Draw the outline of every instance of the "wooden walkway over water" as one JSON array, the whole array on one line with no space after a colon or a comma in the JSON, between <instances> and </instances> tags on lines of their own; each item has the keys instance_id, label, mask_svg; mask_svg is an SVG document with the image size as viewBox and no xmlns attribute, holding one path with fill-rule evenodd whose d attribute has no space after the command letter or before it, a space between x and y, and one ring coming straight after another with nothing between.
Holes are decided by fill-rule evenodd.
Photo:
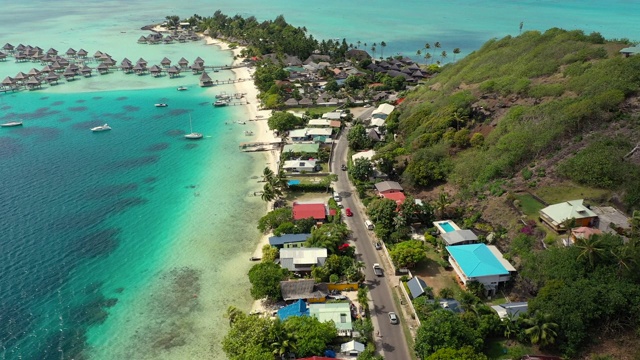
<instances>
[{"instance_id":1,"label":"wooden walkway over water","mask_svg":"<svg viewBox=\"0 0 640 360\"><path fill-rule=\"evenodd\" d=\"M282 142L246 142L239 145L240 150L244 152L253 152L266 151L277 150L281 146Z\"/></svg>"}]
</instances>

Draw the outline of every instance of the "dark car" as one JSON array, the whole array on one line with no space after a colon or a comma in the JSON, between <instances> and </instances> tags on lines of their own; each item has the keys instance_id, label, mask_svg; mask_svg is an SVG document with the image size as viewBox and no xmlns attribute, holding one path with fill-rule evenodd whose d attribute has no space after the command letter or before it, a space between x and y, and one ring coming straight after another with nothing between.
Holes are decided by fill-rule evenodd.
<instances>
[{"instance_id":1,"label":"dark car","mask_svg":"<svg viewBox=\"0 0 640 360\"><path fill-rule=\"evenodd\" d=\"M342 172L343 171L346 171L347 169L347 167L344 163L341 167Z\"/></svg>"},{"instance_id":2,"label":"dark car","mask_svg":"<svg viewBox=\"0 0 640 360\"><path fill-rule=\"evenodd\" d=\"M353 214L350 208L346 208L345 211L346 216L349 217L353 216Z\"/></svg>"}]
</instances>

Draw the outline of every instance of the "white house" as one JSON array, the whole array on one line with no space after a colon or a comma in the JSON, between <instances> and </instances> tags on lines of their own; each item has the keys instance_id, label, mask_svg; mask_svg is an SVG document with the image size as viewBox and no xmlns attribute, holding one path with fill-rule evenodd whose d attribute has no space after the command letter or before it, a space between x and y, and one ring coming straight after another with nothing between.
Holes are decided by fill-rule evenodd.
<instances>
[{"instance_id":1,"label":"white house","mask_svg":"<svg viewBox=\"0 0 640 360\"><path fill-rule=\"evenodd\" d=\"M361 343L354 340L353 340L346 343L341 344L341 350L340 352L345 355L352 356L357 356L365 350L365 345Z\"/></svg>"},{"instance_id":2,"label":"white house","mask_svg":"<svg viewBox=\"0 0 640 360\"><path fill-rule=\"evenodd\" d=\"M382 119L386 119L391 113L395 108L393 105L388 104L384 103L384 104L379 105L377 109L373 111L372 116L372 120L377 118Z\"/></svg>"},{"instance_id":3,"label":"white house","mask_svg":"<svg viewBox=\"0 0 640 360\"><path fill-rule=\"evenodd\" d=\"M300 172L304 171L307 172L311 172L318 171L317 160L304 160L298 159L296 160L289 160L284 162L283 166L283 170L293 172Z\"/></svg>"},{"instance_id":4,"label":"white house","mask_svg":"<svg viewBox=\"0 0 640 360\"><path fill-rule=\"evenodd\" d=\"M279 254L281 267L285 268L291 271L311 271L313 266L323 266L327 257L327 249L323 248L281 248Z\"/></svg>"}]
</instances>

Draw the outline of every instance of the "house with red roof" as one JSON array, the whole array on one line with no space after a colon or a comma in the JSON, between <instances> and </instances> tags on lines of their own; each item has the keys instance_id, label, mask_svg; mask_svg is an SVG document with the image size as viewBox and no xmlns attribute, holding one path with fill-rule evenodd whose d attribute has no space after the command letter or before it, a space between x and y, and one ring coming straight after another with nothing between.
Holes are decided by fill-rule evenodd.
<instances>
[{"instance_id":1,"label":"house with red roof","mask_svg":"<svg viewBox=\"0 0 640 360\"><path fill-rule=\"evenodd\" d=\"M381 197L387 199L395 201L399 209L404 202L406 198L406 196L401 192L393 192L391 193L384 193L380 194Z\"/></svg>"},{"instance_id":2,"label":"house with red roof","mask_svg":"<svg viewBox=\"0 0 640 360\"><path fill-rule=\"evenodd\" d=\"M293 205L293 212L292 210L294 220L299 220L311 218L315 219L316 221L323 222L327 220L328 215L336 215L335 210L329 210L326 204L322 203L302 203L294 202Z\"/></svg>"}]
</instances>

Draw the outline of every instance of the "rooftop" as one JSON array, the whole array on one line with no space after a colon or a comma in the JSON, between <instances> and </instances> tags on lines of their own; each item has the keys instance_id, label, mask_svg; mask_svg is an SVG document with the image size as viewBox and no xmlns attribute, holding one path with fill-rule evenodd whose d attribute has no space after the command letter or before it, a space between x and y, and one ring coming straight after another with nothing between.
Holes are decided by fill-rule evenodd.
<instances>
[{"instance_id":1,"label":"rooftop","mask_svg":"<svg viewBox=\"0 0 640 360\"><path fill-rule=\"evenodd\" d=\"M307 233L305 234L284 234L280 236L275 236L269 237L269 244L273 246L280 246L289 243L293 243L305 241L312 235Z\"/></svg>"},{"instance_id":2,"label":"rooftop","mask_svg":"<svg viewBox=\"0 0 640 360\"><path fill-rule=\"evenodd\" d=\"M577 219L597 217L597 215L583 204L583 198L578 200L573 200L555 204L546 207L539 211L540 213L545 215L550 218L554 225L558 225L565 221L565 220L574 218Z\"/></svg>"},{"instance_id":3,"label":"rooftop","mask_svg":"<svg viewBox=\"0 0 640 360\"><path fill-rule=\"evenodd\" d=\"M304 300L299 300L289 305L282 308L277 311L277 315L280 320L284 320L292 316L309 316L309 310Z\"/></svg>"},{"instance_id":4,"label":"rooftop","mask_svg":"<svg viewBox=\"0 0 640 360\"><path fill-rule=\"evenodd\" d=\"M446 232L441 235L443 239L447 245L453 245L464 242L473 241L478 241L478 236L470 230L454 230L456 231Z\"/></svg>"},{"instance_id":5,"label":"rooftop","mask_svg":"<svg viewBox=\"0 0 640 360\"><path fill-rule=\"evenodd\" d=\"M350 304L345 302L340 303L310 304L309 309L310 315L316 317L320 322L333 321L335 324L338 331L352 330L353 327L351 317Z\"/></svg>"},{"instance_id":6,"label":"rooftop","mask_svg":"<svg viewBox=\"0 0 640 360\"><path fill-rule=\"evenodd\" d=\"M509 272L488 246L484 244L468 244L470 245L447 246L446 249L467 277L478 277L496 275L508 275Z\"/></svg>"},{"instance_id":7,"label":"rooftop","mask_svg":"<svg viewBox=\"0 0 640 360\"><path fill-rule=\"evenodd\" d=\"M427 284L421 279L417 277L414 277L406 283L410 291L410 293L411 297L415 299L416 298L426 293Z\"/></svg>"},{"instance_id":8,"label":"rooftop","mask_svg":"<svg viewBox=\"0 0 640 360\"><path fill-rule=\"evenodd\" d=\"M393 181L384 181L379 183L375 184L376 189L378 192L382 192L392 190L403 191L403 189L401 185L397 182Z\"/></svg>"},{"instance_id":9,"label":"rooftop","mask_svg":"<svg viewBox=\"0 0 640 360\"><path fill-rule=\"evenodd\" d=\"M319 152L319 149L320 145L316 143L312 144L300 144L297 143L293 144L286 144L283 149L284 153L288 152L299 153L304 153L315 154Z\"/></svg>"},{"instance_id":10,"label":"rooftop","mask_svg":"<svg viewBox=\"0 0 640 360\"><path fill-rule=\"evenodd\" d=\"M310 218L313 218L317 220L323 220L327 217L327 212L325 204L321 203L308 203L304 204L293 202L293 216L294 220L298 220Z\"/></svg>"}]
</instances>

